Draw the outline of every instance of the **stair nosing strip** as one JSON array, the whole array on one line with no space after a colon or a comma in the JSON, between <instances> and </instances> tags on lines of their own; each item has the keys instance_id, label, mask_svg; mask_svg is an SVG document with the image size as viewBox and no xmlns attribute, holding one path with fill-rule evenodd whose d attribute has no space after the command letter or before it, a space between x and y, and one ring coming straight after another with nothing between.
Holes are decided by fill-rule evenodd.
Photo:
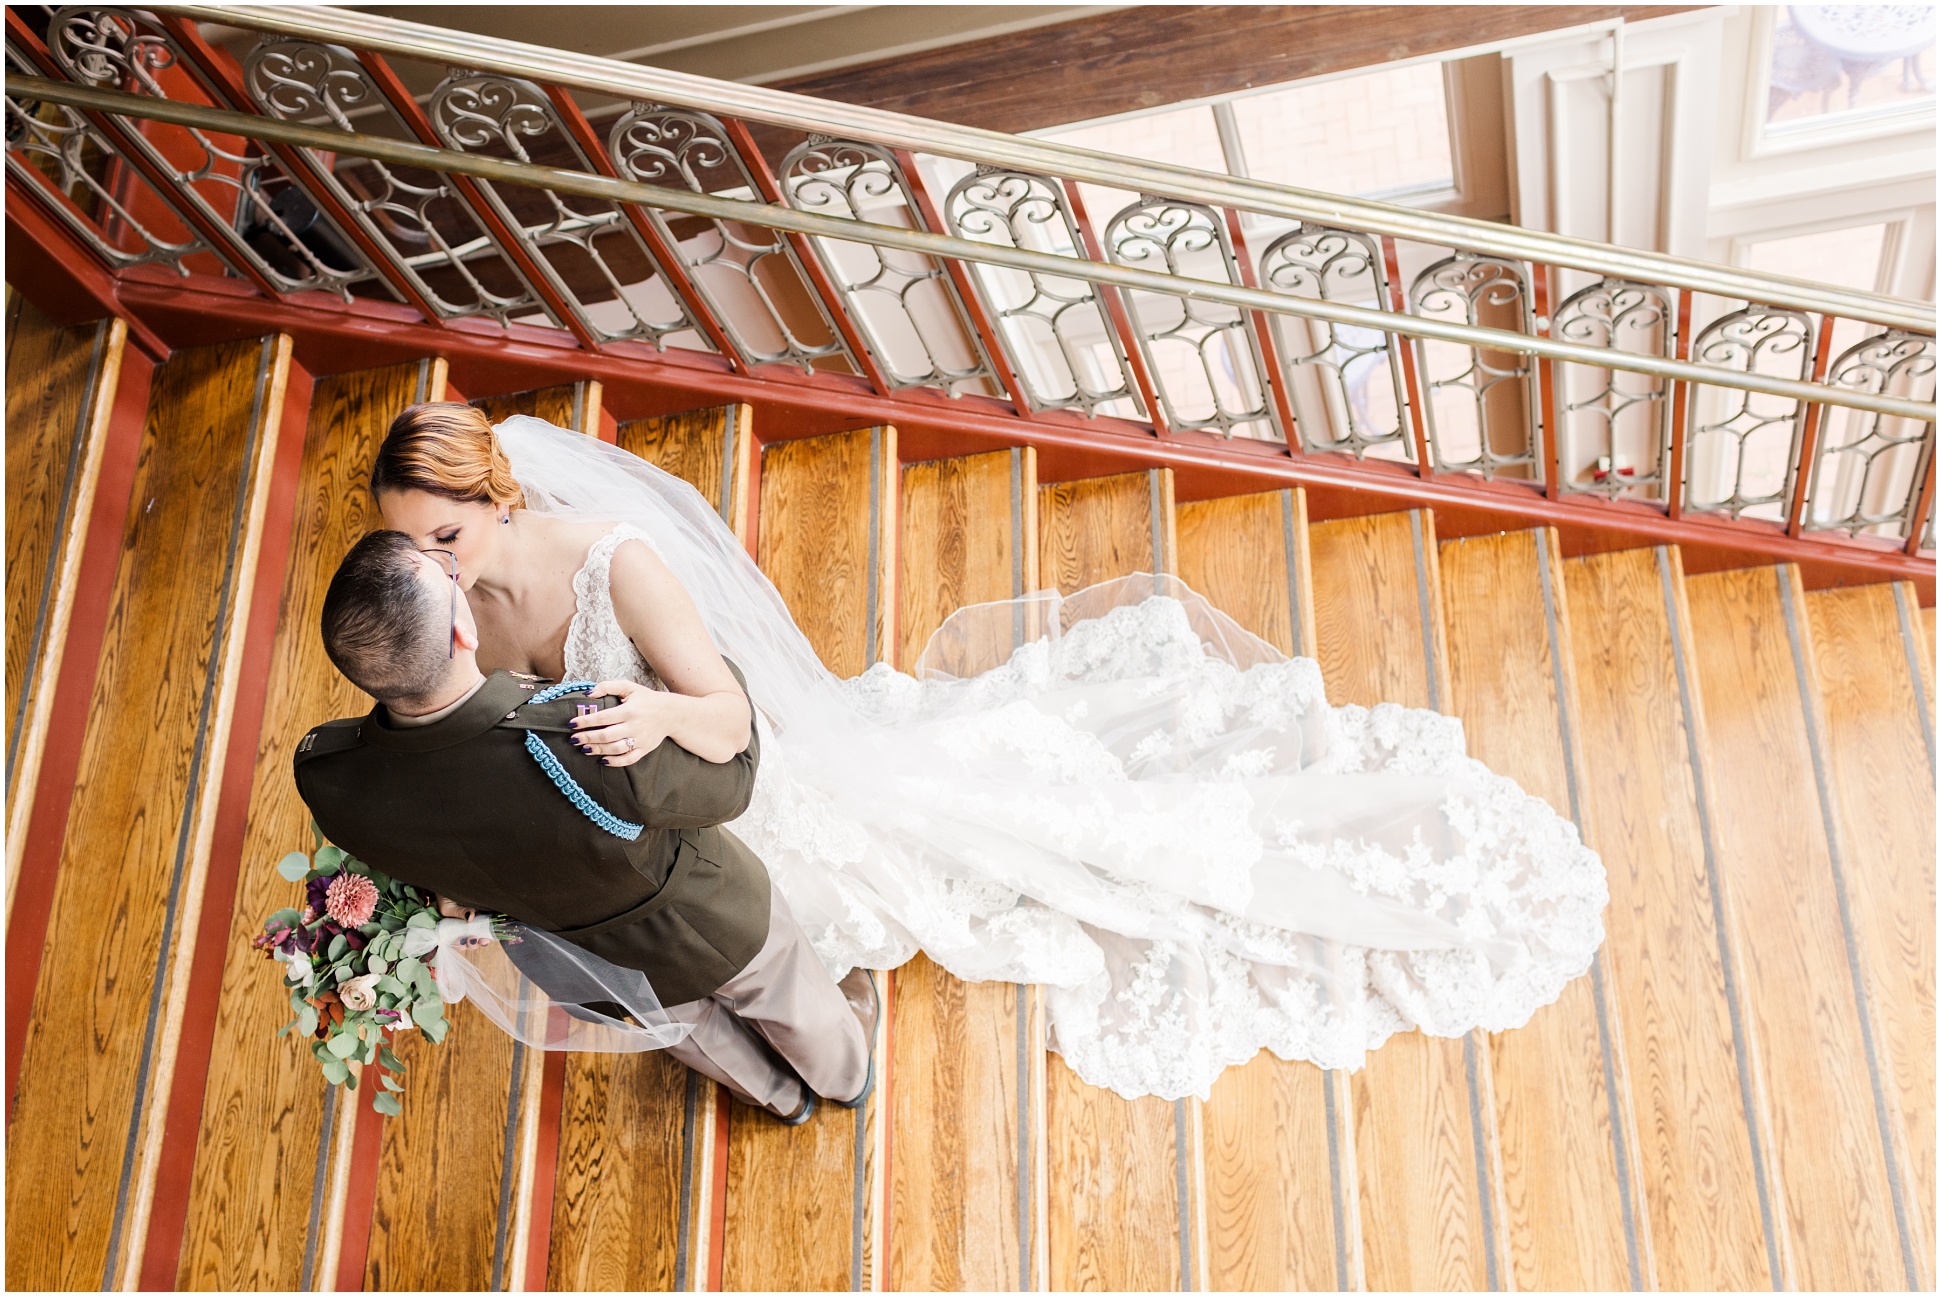
<instances>
[{"instance_id":1,"label":"stair nosing strip","mask_svg":"<svg viewBox=\"0 0 1941 1297\"><path fill-rule=\"evenodd\" d=\"M83 393L70 442L60 501L50 532L50 544L40 588L38 607L7 740L4 774L10 791L30 697L36 693L35 684L39 663L43 655L50 612L63 551L61 540L69 526L69 513L80 481L84 448L89 440L89 429L100 406L96 390L110 321L104 319L96 326Z\"/></svg>"},{"instance_id":2,"label":"stair nosing strip","mask_svg":"<svg viewBox=\"0 0 1941 1297\"><path fill-rule=\"evenodd\" d=\"M874 426L869 429L868 491L866 555L866 604L864 668L872 666L878 660L879 647L876 626L879 597L878 578L880 513L881 426Z\"/></svg>"},{"instance_id":3,"label":"stair nosing strip","mask_svg":"<svg viewBox=\"0 0 1941 1297\"><path fill-rule=\"evenodd\" d=\"M1016 1064L1017 1100L1014 1111L1017 1130L1016 1199L1019 1263L1019 1291L1029 1291L1031 1287L1030 1265L1031 1247L1030 1212L1030 1187L1032 1180L1030 1141L1030 1044L1028 992L1026 984L1019 982L1016 986Z\"/></svg>"},{"instance_id":4,"label":"stair nosing strip","mask_svg":"<svg viewBox=\"0 0 1941 1297\"><path fill-rule=\"evenodd\" d=\"M1812 683L1808 680L1798 613L1788 565L1772 568L1779 595L1825 837L1829 863L1876 1120L1905 1278L1910 1292L1921 1288L1894 1142L1867 987L1846 877L1846 868L1820 728L1813 704Z\"/></svg>"},{"instance_id":5,"label":"stair nosing strip","mask_svg":"<svg viewBox=\"0 0 1941 1297\"><path fill-rule=\"evenodd\" d=\"M501 1180L496 1214L491 1276L492 1291L503 1291L508 1253L508 1240L517 1156L517 1141L527 1049L523 1041L515 1037L502 1146ZM522 1001L526 998L527 979L521 974L519 981L519 994Z\"/></svg>"},{"instance_id":6,"label":"stair nosing strip","mask_svg":"<svg viewBox=\"0 0 1941 1297\"><path fill-rule=\"evenodd\" d=\"M1162 526L1162 496L1160 470L1152 467L1148 472L1149 504L1149 528L1152 551L1152 572L1156 575L1166 575Z\"/></svg>"},{"instance_id":7,"label":"stair nosing strip","mask_svg":"<svg viewBox=\"0 0 1941 1297\"><path fill-rule=\"evenodd\" d=\"M1909 672L1932 777L1936 763L1934 726L1924 676L1904 583L1897 581L1890 584L1895 604L1903 650Z\"/></svg>"},{"instance_id":8,"label":"stair nosing strip","mask_svg":"<svg viewBox=\"0 0 1941 1297\"><path fill-rule=\"evenodd\" d=\"M1190 1146L1187 1129L1186 1097L1174 1100L1175 1170L1180 1280L1179 1291L1190 1292L1195 1290L1191 1239L1188 1156Z\"/></svg>"},{"instance_id":9,"label":"stair nosing strip","mask_svg":"<svg viewBox=\"0 0 1941 1297\"><path fill-rule=\"evenodd\" d=\"M866 1175L868 1123L865 1119L869 1104L857 1106L852 1112L854 1135L852 1163L851 1281L849 1289L853 1292L863 1291L864 1250L864 1220L867 1202ZM869 1045L873 1052L877 1046L873 1039ZM882 1266L882 1258L878 1257L875 1264Z\"/></svg>"},{"instance_id":10,"label":"stair nosing strip","mask_svg":"<svg viewBox=\"0 0 1941 1297\"><path fill-rule=\"evenodd\" d=\"M1436 657L1436 638L1432 616L1421 511L1411 508L1408 512L1413 549L1417 590L1418 614L1425 658L1425 673L1429 699L1428 710L1441 712L1441 704Z\"/></svg>"},{"instance_id":11,"label":"stair nosing strip","mask_svg":"<svg viewBox=\"0 0 1941 1297\"><path fill-rule=\"evenodd\" d=\"M1495 1215L1484 1119L1480 1094L1479 1058L1476 1043L1476 1030L1464 1032L1462 1039L1466 1088L1468 1092L1473 1151L1483 1229L1486 1288L1491 1292L1502 1291L1495 1235Z\"/></svg>"},{"instance_id":12,"label":"stair nosing strip","mask_svg":"<svg viewBox=\"0 0 1941 1297\"><path fill-rule=\"evenodd\" d=\"M1593 956L1590 969L1601 1063L1613 1149L1629 1275L1633 1292L1644 1290L1638 1227L1632 1196L1630 1164L1617 1082L1607 992L1601 951ZM1534 529L1540 585L1571 818L1583 839L1580 780L1575 751L1574 724L1564 665L1557 595L1553 581L1548 527Z\"/></svg>"},{"instance_id":13,"label":"stair nosing strip","mask_svg":"<svg viewBox=\"0 0 1941 1297\"><path fill-rule=\"evenodd\" d=\"M102 1290L112 1289L138 1149L171 951L179 912L181 887L192 843L195 807L199 799L217 683L223 667L223 649L237 593L237 569L250 496L260 473L269 471L269 466L255 464L271 373L275 334L262 338L224 566L194 738L178 824L178 837L156 958L109 1240L105 1251ZM166 1114L157 1112L156 1120L165 1120Z\"/></svg>"},{"instance_id":14,"label":"stair nosing strip","mask_svg":"<svg viewBox=\"0 0 1941 1297\"><path fill-rule=\"evenodd\" d=\"M1300 580L1294 522L1294 493L1291 488L1281 490L1283 551L1286 575L1292 656L1301 657L1307 654L1302 625Z\"/></svg>"},{"instance_id":15,"label":"stair nosing strip","mask_svg":"<svg viewBox=\"0 0 1941 1297\"><path fill-rule=\"evenodd\" d=\"M1338 1074L1333 1068L1324 1071L1323 1091L1334 1230L1333 1242L1338 1291L1352 1291L1349 1273L1346 1230L1347 1216L1342 1179L1341 1154L1336 1090Z\"/></svg>"},{"instance_id":16,"label":"stair nosing strip","mask_svg":"<svg viewBox=\"0 0 1941 1297\"><path fill-rule=\"evenodd\" d=\"M1698 736L1681 620L1678 616L1668 546L1654 546L1654 559L1659 575L1694 793L1694 805L1700 824L1701 846L1711 904L1739 1083L1743 1118L1746 1124L1771 1281L1773 1291L1783 1291L1785 1279L1780 1262L1764 1149L1753 1092L1749 1050L1735 964L1731 952L1724 897L1716 854L1713 827Z\"/></svg>"},{"instance_id":17,"label":"stair nosing strip","mask_svg":"<svg viewBox=\"0 0 1941 1297\"><path fill-rule=\"evenodd\" d=\"M684 1091L680 1184L677 1213L677 1234L674 1285L674 1291L689 1291L689 1276L695 1163L694 1158L697 1106L700 1074L689 1067L686 1071Z\"/></svg>"},{"instance_id":18,"label":"stair nosing strip","mask_svg":"<svg viewBox=\"0 0 1941 1297\"><path fill-rule=\"evenodd\" d=\"M315 1265L329 1176L330 1155L336 1114L336 1088L325 1080L322 1084L321 1120L313 1178L310 1208L307 1219L304 1251L300 1268L299 1291L312 1291L315 1278Z\"/></svg>"},{"instance_id":19,"label":"stair nosing strip","mask_svg":"<svg viewBox=\"0 0 1941 1297\"><path fill-rule=\"evenodd\" d=\"M721 479L717 504L717 512L732 530L731 506L740 408L739 404L732 404L727 407L728 412L724 424Z\"/></svg>"}]
</instances>

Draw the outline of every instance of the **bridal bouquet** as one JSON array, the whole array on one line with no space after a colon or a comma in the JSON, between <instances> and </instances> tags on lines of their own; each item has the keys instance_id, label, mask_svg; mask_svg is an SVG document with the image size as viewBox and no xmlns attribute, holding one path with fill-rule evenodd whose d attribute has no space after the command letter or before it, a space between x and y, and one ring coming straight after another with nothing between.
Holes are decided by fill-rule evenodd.
<instances>
[{"instance_id":1,"label":"bridal bouquet","mask_svg":"<svg viewBox=\"0 0 1941 1297\"><path fill-rule=\"evenodd\" d=\"M399 1116L404 1066L383 1036L414 1027L435 1044L449 1027L437 978L439 914L429 896L368 866L336 847L324 844L318 835L314 857L295 850L278 863L282 877L306 885L303 909L284 908L271 915L252 945L283 966L294 1019L279 1031L313 1038L310 1046L327 1083L357 1088L351 1064L374 1065L383 1088L374 1098L374 1107L383 1115ZM501 918L486 923L494 940L514 941Z\"/></svg>"}]
</instances>

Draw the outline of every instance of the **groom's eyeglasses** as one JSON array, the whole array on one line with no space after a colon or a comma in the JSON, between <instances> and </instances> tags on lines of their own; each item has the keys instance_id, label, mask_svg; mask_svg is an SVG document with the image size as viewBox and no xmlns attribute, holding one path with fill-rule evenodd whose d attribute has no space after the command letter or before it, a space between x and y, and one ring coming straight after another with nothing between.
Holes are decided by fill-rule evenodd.
<instances>
[{"instance_id":1,"label":"groom's eyeglasses","mask_svg":"<svg viewBox=\"0 0 1941 1297\"><path fill-rule=\"evenodd\" d=\"M459 589L458 580L459 575L456 555L452 551L441 549L426 549L419 552L432 557L451 580L452 584L451 613L451 625L448 635L448 658L455 657L456 607Z\"/></svg>"}]
</instances>

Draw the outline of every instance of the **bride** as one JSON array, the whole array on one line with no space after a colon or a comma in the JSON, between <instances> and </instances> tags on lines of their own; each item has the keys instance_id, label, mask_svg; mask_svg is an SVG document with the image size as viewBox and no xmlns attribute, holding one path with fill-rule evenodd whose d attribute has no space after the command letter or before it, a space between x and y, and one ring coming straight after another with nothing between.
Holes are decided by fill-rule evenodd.
<instances>
[{"instance_id":1,"label":"bride","mask_svg":"<svg viewBox=\"0 0 1941 1297\"><path fill-rule=\"evenodd\" d=\"M772 586L696 490L599 440L520 415L494 427L470 406L430 403L400 414L379 453L371 484L386 525L454 555L479 625L481 667L595 682L624 699L578 739L609 762L627 764L669 736L702 758L727 760L747 731L745 705L721 656L745 670L764 750L753 803L729 828L758 854L831 973L898 966L920 950L959 978L1043 983L1052 1045L1084 1080L1128 1097L1206 1095L1218 1073L1267 1047L1281 1057L1351 1070L1393 1033L1415 1029L1442 1036L1518 1027L1588 968L1603 934L1604 868L1566 819L1466 755L1457 719L1400 706L1329 706L1315 661L1281 655L1175 579L1148 575L961 610L935 634L910 677L882 664L847 682L825 670Z\"/></svg>"}]
</instances>

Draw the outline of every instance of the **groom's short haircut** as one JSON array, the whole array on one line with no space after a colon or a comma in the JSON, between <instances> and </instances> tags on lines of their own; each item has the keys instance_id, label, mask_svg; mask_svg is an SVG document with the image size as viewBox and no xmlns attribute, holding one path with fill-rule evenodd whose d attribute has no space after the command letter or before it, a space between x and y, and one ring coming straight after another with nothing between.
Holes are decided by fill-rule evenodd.
<instances>
[{"instance_id":1,"label":"groom's short haircut","mask_svg":"<svg viewBox=\"0 0 1941 1297\"><path fill-rule=\"evenodd\" d=\"M332 579L322 605L321 628L326 654L347 679L382 702L411 701L431 696L451 666L449 599L430 588L424 579L422 561L410 537L395 530L378 530L365 535L347 554Z\"/></svg>"}]
</instances>

